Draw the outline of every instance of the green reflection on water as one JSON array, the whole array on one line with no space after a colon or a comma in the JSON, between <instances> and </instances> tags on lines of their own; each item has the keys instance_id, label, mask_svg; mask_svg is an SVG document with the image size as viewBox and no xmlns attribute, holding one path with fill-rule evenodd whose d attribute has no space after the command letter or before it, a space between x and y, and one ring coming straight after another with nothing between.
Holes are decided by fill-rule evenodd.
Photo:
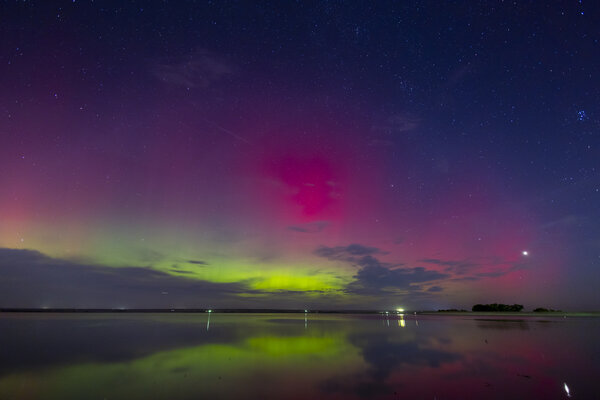
<instances>
[{"instance_id":1,"label":"green reflection on water","mask_svg":"<svg viewBox=\"0 0 600 400\"><path fill-rule=\"evenodd\" d=\"M595 398L598 367L593 360L600 325L597 320L556 319L551 322L524 318L516 320L432 316L415 318L341 315L309 315L306 322L303 314L280 315L275 314L231 315L216 313L211 316L210 330L205 329L208 315L80 315L0 316L0 399L270 399L349 399L434 398L459 399L468 398L556 398L564 395L563 383L567 382L578 398Z\"/></svg>"},{"instance_id":2,"label":"green reflection on water","mask_svg":"<svg viewBox=\"0 0 600 400\"><path fill-rule=\"evenodd\" d=\"M275 397L296 392L305 394L317 389L308 384L335 375L352 373L364 364L357 348L349 343L344 335L327 335L322 334L299 336L259 336L247 338L236 343L202 345L155 353L149 356L125 362L103 363L85 363L45 369L39 371L11 374L0 379L0 397L24 399L29 398L59 399L72 398L128 398L133 399L164 398L186 398L201 394L210 398L244 396L250 388L253 396ZM276 385L267 378L277 376Z\"/></svg>"}]
</instances>

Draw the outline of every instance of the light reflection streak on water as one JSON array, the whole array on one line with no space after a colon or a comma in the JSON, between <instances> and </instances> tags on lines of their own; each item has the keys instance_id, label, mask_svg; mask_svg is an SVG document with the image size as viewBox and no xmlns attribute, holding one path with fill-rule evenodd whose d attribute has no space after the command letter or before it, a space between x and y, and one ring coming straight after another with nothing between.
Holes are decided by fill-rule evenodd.
<instances>
[{"instance_id":1,"label":"light reflection streak on water","mask_svg":"<svg viewBox=\"0 0 600 400\"><path fill-rule=\"evenodd\" d=\"M406 325L403 314L400 314L400 318L398 320L398 326L402 327L402 328L406 327Z\"/></svg>"}]
</instances>

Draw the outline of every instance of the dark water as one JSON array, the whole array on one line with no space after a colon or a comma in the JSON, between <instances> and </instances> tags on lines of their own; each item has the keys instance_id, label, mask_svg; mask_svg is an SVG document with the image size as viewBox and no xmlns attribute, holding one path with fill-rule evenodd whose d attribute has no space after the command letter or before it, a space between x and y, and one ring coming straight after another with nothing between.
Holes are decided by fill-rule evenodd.
<instances>
[{"instance_id":1,"label":"dark water","mask_svg":"<svg viewBox=\"0 0 600 400\"><path fill-rule=\"evenodd\" d=\"M209 325L205 314L0 314L0 399L364 399L527 399L600 398L600 320L592 318L535 318L501 319L493 317L411 316L340 315L292 314L211 314Z\"/></svg>"}]
</instances>

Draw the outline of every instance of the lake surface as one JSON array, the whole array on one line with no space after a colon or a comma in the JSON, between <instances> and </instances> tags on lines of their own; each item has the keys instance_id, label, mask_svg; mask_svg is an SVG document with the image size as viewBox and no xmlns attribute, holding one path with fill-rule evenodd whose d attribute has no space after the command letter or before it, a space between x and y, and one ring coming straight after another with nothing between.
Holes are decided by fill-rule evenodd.
<instances>
[{"instance_id":1,"label":"lake surface","mask_svg":"<svg viewBox=\"0 0 600 400\"><path fill-rule=\"evenodd\" d=\"M600 398L600 318L571 318L411 315L401 316L309 314L252 314L218 314L184 314L8 314L0 314L0 399L352 399L531 399Z\"/></svg>"}]
</instances>

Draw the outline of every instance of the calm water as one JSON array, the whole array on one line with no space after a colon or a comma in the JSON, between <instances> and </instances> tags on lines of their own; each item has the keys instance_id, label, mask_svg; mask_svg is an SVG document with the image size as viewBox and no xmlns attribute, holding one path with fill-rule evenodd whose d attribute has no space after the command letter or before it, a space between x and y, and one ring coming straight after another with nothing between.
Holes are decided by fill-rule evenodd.
<instances>
[{"instance_id":1,"label":"calm water","mask_svg":"<svg viewBox=\"0 0 600 400\"><path fill-rule=\"evenodd\" d=\"M360 399L567 399L566 382L571 398L590 399L599 398L600 360L600 320L592 318L532 318L504 319L491 317L413 316L383 318L376 315L339 315L291 314L212 314L208 325L207 314L2 314L0 318L0 399Z\"/></svg>"}]
</instances>

